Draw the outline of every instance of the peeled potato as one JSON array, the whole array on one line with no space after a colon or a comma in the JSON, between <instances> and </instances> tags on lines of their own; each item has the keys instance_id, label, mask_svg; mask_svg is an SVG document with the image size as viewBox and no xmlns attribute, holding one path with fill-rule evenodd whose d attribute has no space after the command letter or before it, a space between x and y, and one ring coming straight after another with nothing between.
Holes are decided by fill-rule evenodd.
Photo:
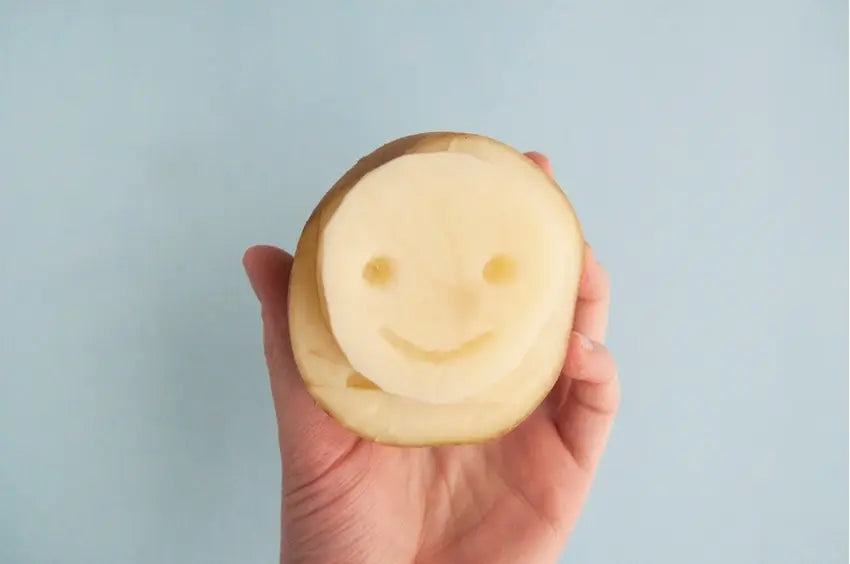
<instances>
[{"instance_id":1,"label":"peeled potato","mask_svg":"<svg viewBox=\"0 0 850 564\"><path fill-rule=\"evenodd\" d=\"M565 356L583 264L584 245L580 225L570 203L556 183L519 151L484 136L455 133L425 133L392 141L362 159L331 188L307 221L298 243L290 281L289 321L294 358L305 384L317 403L348 429L377 442L401 445L425 445L478 442L507 433L529 415L543 400L556 381Z\"/></svg>"}]
</instances>

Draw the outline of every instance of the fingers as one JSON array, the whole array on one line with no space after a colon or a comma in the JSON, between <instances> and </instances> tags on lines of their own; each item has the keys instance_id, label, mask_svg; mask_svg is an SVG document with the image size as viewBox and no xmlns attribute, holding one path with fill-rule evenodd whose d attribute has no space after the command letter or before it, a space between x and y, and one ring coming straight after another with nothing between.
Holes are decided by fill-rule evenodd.
<instances>
[{"instance_id":1,"label":"fingers","mask_svg":"<svg viewBox=\"0 0 850 564\"><path fill-rule=\"evenodd\" d=\"M289 277L293 259L289 254L277 248L265 246L259 246L248 249L243 258L243 264L252 287L261 305L264 347L271 380L271 387L278 407L277 399L300 402L306 391L301 388L290 350L287 317L287 301Z\"/></svg>"},{"instance_id":2,"label":"fingers","mask_svg":"<svg viewBox=\"0 0 850 564\"><path fill-rule=\"evenodd\" d=\"M573 326L575 330L595 341L603 343L605 339L610 305L610 283L607 273L597 261L591 247L585 246L585 262L579 289L578 298L575 309Z\"/></svg>"},{"instance_id":3,"label":"fingers","mask_svg":"<svg viewBox=\"0 0 850 564\"><path fill-rule=\"evenodd\" d=\"M265 312L279 314L285 312L286 307L288 282L293 260L292 256L284 251L274 247L261 245L248 248L243 257L243 263L251 285Z\"/></svg>"},{"instance_id":4,"label":"fingers","mask_svg":"<svg viewBox=\"0 0 850 564\"><path fill-rule=\"evenodd\" d=\"M549 175L553 177L553 171L551 163L547 157L541 153L534 151L525 153L525 155L534 162L544 171Z\"/></svg>"},{"instance_id":5,"label":"fingers","mask_svg":"<svg viewBox=\"0 0 850 564\"><path fill-rule=\"evenodd\" d=\"M555 423L565 445L582 468L591 469L597 465L606 444L620 402L620 388L616 364L609 350L603 345L580 333L574 332L571 337L558 391L563 395L557 399L559 404L555 412Z\"/></svg>"},{"instance_id":6,"label":"fingers","mask_svg":"<svg viewBox=\"0 0 850 564\"><path fill-rule=\"evenodd\" d=\"M278 424L279 439L286 470L310 470L324 466L328 460L334 460L340 447L344 449L351 439L350 435L317 407L304 385L297 371L291 349L288 327L288 285L293 259L291 255L277 248L265 246L256 246L247 250L243 258L243 264L253 289L261 304L263 324L263 337L265 352Z\"/></svg>"},{"instance_id":7,"label":"fingers","mask_svg":"<svg viewBox=\"0 0 850 564\"><path fill-rule=\"evenodd\" d=\"M554 405L554 421L564 443L580 466L587 469L594 468L600 459L609 435L620 400L620 388L616 365L612 355L603 344L606 334L610 303L610 284L608 275L596 259L591 247L585 246L585 261L574 316L572 333L565 362L560 379L553 390L550 399ZM546 172L552 176L552 168L548 159L538 151L525 154Z\"/></svg>"}]
</instances>

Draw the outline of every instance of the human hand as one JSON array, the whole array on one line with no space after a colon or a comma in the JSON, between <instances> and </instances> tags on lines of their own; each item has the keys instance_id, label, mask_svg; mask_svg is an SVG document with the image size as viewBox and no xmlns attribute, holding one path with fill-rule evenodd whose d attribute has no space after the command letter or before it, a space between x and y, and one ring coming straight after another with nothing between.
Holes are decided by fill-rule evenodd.
<instances>
[{"instance_id":1,"label":"human hand","mask_svg":"<svg viewBox=\"0 0 850 564\"><path fill-rule=\"evenodd\" d=\"M287 292L292 256L277 248L258 246L245 252L244 266L261 305L264 344L276 414L283 472L281 563L331 564L482 563L542 563L555 562L578 518L609 435L619 401L619 384L613 357L603 345L608 317L609 287L607 276L588 247L569 346L561 376L544 403L514 430L500 438L479 444L417 448L387 446L363 439L345 429L318 407L301 381L292 356L287 323ZM552 173L548 159L539 153L526 154L548 173Z\"/></svg>"}]
</instances>

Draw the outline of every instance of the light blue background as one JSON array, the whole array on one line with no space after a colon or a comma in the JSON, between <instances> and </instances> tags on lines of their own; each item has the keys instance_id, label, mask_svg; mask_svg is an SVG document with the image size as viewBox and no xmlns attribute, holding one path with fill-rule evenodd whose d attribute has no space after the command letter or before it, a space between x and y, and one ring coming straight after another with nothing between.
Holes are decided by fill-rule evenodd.
<instances>
[{"instance_id":1,"label":"light blue background","mask_svg":"<svg viewBox=\"0 0 850 564\"><path fill-rule=\"evenodd\" d=\"M523 149L545 150L582 218L589 238L613 277L612 346L620 362L625 400L604 465L563 561L579 563L845 563L848 558L847 4L836 1L591 1L575 2L187 2L103 3L0 2L0 563L245 563L277 560L279 473L273 413L260 347L258 309L240 268L241 251L257 241L292 248L302 223L323 191L357 158L390 138L422 130L459 128L493 135Z\"/></svg>"}]
</instances>

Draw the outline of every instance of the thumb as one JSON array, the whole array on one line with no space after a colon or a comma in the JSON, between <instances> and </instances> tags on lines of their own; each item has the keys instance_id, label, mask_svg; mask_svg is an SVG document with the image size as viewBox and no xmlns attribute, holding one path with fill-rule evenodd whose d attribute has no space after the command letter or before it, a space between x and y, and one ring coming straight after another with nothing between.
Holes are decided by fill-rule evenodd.
<instances>
[{"instance_id":1,"label":"thumb","mask_svg":"<svg viewBox=\"0 0 850 564\"><path fill-rule=\"evenodd\" d=\"M288 289L293 257L284 251L271 246L256 246L247 250L243 258L243 263L251 285L261 304L264 347L278 426L278 433L285 481L289 475L300 481L322 472L353 444L355 437L317 407L297 371L291 348L288 321Z\"/></svg>"}]
</instances>

